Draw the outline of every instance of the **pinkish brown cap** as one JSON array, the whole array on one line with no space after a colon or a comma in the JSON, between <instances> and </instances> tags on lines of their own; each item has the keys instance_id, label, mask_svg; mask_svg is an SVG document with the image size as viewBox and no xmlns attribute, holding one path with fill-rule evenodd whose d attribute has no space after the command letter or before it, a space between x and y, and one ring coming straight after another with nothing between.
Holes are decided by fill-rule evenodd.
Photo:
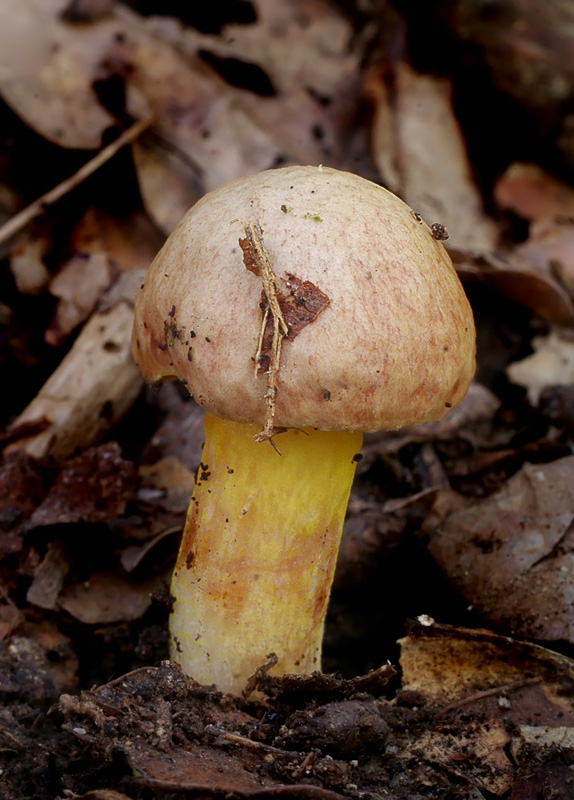
<instances>
[{"instance_id":1,"label":"pinkish brown cap","mask_svg":"<svg viewBox=\"0 0 574 800\"><path fill-rule=\"evenodd\" d=\"M322 429L376 431L438 420L463 399L475 370L475 332L471 309L446 250L425 222L397 197L372 182L349 173L321 167L297 166L263 172L223 185L197 202L177 226L149 269L136 303L132 353L147 381L155 382L174 377L183 380L198 403L215 415L241 422L264 423L267 377L255 364L262 321L262 280L244 265L245 226L258 220L268 256L286 305L296 314L323 299L319 314L305 325L293 324L298 332L284 340L279 371L274 425L278 427L316 427Z\"/></svg>"}]
</instances>

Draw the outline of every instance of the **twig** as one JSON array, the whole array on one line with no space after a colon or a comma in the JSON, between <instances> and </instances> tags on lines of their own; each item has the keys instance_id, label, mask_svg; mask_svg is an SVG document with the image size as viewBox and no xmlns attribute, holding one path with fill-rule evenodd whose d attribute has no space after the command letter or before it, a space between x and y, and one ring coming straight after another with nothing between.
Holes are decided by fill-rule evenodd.
<instances>
[{"instance_id":1,"label":"twig","mask_svg":"<svg viewBox=\"0 0 574 800\"><path fill-rule=\"evenodd\" d=\"M258 221L246 223L244 228L251 256L262 281L264 294L269 307L263 317L256 356L256 370L258 365L269 311L271 312L273 323L273 334L267 384L267 391L265 395L266 407L263 430L255 436L255 442L269 440L273 445L272 438L275 432L274 425L278 377L280 365L283 338L289 334L289 330L282 313L278 300L279 290L279 284L270 262L263 240L261 227Z\"/></svg>"},{"instance_id":2,"label":"twig","mask_svg":"<svg viewBox=\"0 0 574 800\"><path fill-rule=\"evenodd\" d=\"M218 727L217 725L210 724L205 726L205 733L218 739L240 746L246 747L250 749L292 757L294 753L269 745L265 743L250 739L237 733L227 731Z\"/></svg>"},{"instance_id":3,"label":"twig","mask_svg":"<svg viewBox=\"0 0 574 800\"><path fill-rule=\"evenodd\" d=\"M440 717L444 716L450 712L466 705L469 705L492 696L507 694L518 690L525 687L538 684L542 682L542 678L538 677L532 677L518 680L508 684L477 692L450 703L437 710L436 715Z\"/></svg>"},{"instance_id":4,"label":"twig","mask_svg":"<svg viewBox=\"0 0 574 800\"><path fill-rule=\"evenodd\" d=\"M55 203L81 183L118 152L122 147L136 139L153 121L153 116L149 116L137 122L118 136L116 140L104 148L92 159L85 164L75 173L50 190L14 216L0 228L0 243L4 242L19 231L35 218L45 212L46 208Z\"/></svg>"}]
</instances>

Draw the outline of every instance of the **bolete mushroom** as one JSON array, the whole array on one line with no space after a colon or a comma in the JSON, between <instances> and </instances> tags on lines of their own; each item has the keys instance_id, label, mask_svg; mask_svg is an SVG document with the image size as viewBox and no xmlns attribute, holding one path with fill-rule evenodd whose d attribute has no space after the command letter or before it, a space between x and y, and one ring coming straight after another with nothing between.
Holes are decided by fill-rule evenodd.
<instances>
[{"instance_id":1,"label":"bolete mushroom","mask_svg":"<svg viewBox=\"0 0 574 800\"><path fill-rule=\"evenodd\" d=\"M440 419L463 399L475 370L475 334L471 309L439 235L398 198L376 184L349 173L321 167L297 166L262 172L221 186L198 201L177 226L149 269L136 302L132 352L147 382L176 377L183 381L206 413L204 449L172 582L175 603L171 619L172 656L194 679L240 695L248 677L274 653L276 673L309 673L320 668L322 634L347 503L364 432L398 428Z\"/></svg>"}]
</instances>

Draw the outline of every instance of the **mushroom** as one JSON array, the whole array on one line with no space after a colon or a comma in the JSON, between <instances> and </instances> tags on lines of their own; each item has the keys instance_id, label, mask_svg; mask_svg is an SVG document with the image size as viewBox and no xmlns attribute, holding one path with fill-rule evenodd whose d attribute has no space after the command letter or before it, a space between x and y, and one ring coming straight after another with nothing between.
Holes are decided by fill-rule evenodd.
<instances>
[{"instance_id":1,"label":"mushroom","mask_svg":"<svg viewBox=\"0 0 574 800\"><path fill-rule=\"evenodd\" d=\"M439 420L464 398L475 368L475 333L471 309L439 235L398 198L374 183L352 174L322 167L296 166L262 172L225 184L198 201L177 226L150 267L136 302L132 347L135 359L148 383L178 377L206 410L203 454L172 581L175 603L170 622L173 660L197 680L240 696L249 677L268 660L273 672L307 674L319 669L323 628L349 494L364 433Z\"/></svg>"}]
</instances>

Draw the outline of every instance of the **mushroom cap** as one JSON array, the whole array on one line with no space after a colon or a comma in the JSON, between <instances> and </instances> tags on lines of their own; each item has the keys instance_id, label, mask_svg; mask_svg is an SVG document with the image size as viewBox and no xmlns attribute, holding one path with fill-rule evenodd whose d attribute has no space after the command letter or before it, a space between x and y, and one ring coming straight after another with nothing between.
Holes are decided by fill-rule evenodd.
<instances>
[{"instance_id":1,"label":"mushroom cap","mask_svg":"<svg viewBox=\"0 0 574 800\"><path fill-rule=\"evenodd\" d=\"M296 166L262 172L228 183L202 197L181 220L149 268L136 301L132 351L146 380L153 383L173 377L182 379L199 404L221 418L264 424L267 374L257 374L255 362L262 322L262 279L246 268L239 240L245 238L245 225L258 220L269 259L282 291L289 295L291 276L313 285L328 297L328 305L291 340L284 340L277 383L275 426L368 431L398 428L440 419L463 399L475 370L475 331L471 309L447 252L426 223L402 201L378 185L353 174L323 167ZM307 302L302 289L296 303Z\"/></svg>"}]
</instances>

